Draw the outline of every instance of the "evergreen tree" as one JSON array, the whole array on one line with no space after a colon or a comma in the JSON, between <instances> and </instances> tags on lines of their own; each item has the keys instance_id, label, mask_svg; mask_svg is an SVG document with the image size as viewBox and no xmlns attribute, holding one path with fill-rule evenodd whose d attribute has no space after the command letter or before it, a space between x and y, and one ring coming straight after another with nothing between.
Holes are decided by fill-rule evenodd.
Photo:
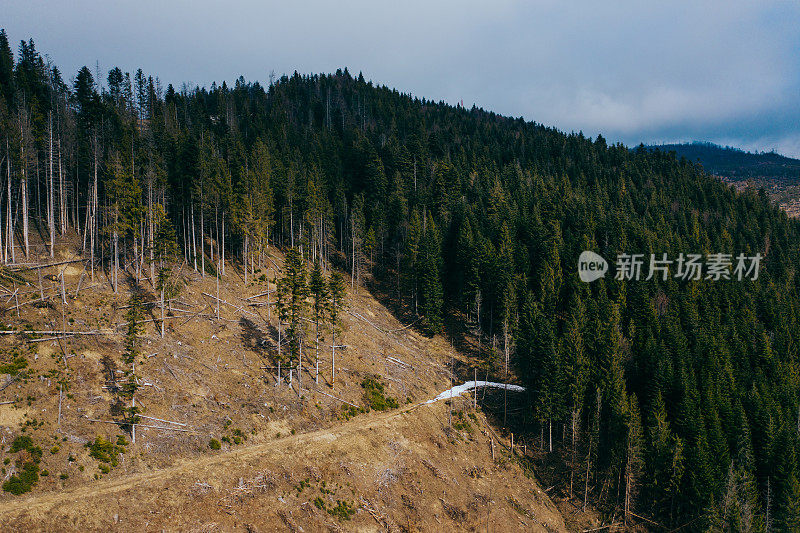
<instances>
[{"instance_id":1,"label":"evergreen tree","mask_svg":"<svg viewBox=\"0 0 800 533\"><path fill-rule=\"evenodd\" d=\"M316 351L315 356L316 378L318 382L319 364L320 323L324 320L326 311L331 307L329 303L330 295L328 286L323 276L322 270L319 261L316 261L309 279L308 289L312 300L312 315L315 327L315 343Z\"/></svg>"},{"instance_id":2,"label":"evergreen tree","mask_svg":"<svg viewBox=\"0 0 800 533\"><path fill-rule=\"evenodd\" d=\"M339 325L340 315L344 307L344 301L346 290L345 280L339 272L333 271L328 281L328 305L327 314L330 321L332 344L332 374L331 385L335 384L335 370L336 336L337 329Z\"/></svg>"},{"instance_id":3,"label":"evergreen tree","mask_svg":"<svg viewBox=\"0 0 800 533\"><path fill-rule=\"evenodd\" d=\"M299 252L296 248L291 248L286 252L284 264L284 275L277 281L277 306L280 320L287 324L286 337L289 348L290 358L298 361L298 379L301 383L302 347L303 327L302 320L305 314L307 305L306 299L308 294L307 276L305 266Z\"/></svg>"},{"instance_id":4,"label":"evergreen tree","mask_svg":"<svg viewBox=\"0 0 800 533\"><path fill-rule=\"evenodd\" d=\"M434 334L441 332L443 327L442 315L443 299L443 292L441 280L442 261L439 236L436 226L432 218L429 218L419 249L419 288L424 325L429 333Z\"/></svg>"}]
</instances>

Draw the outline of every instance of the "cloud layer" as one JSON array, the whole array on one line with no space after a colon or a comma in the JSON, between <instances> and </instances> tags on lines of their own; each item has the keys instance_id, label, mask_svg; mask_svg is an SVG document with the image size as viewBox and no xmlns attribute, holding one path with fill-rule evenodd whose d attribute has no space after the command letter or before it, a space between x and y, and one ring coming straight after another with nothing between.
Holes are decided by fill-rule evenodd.
<instances>
[{"instance_id":1,"label":"cloud layer","mask_svg":"<svg viewBox=\"0 0 800 533\"><path fill-rule=\"evenodd\" d=\"M6 6L3 23L12 40L34 37L38 48L71 75L84 63L104 71L115 65L130 71L140 68L178 86L184 81L204 85L241 76L266 81L269 72L329 72L344 66L382 84L432 99L478 106L593 136L599 133L627 144L698 139L800 156L800 6L796 1L679 1L658 3L635 1L462 1L382 3L364 1L275 3L252 0L222 2L209 0L159 2L144 0L123 6L115 2L76 0L53 8L52 2L30 0Z\"/></svg>"}]
</instances>

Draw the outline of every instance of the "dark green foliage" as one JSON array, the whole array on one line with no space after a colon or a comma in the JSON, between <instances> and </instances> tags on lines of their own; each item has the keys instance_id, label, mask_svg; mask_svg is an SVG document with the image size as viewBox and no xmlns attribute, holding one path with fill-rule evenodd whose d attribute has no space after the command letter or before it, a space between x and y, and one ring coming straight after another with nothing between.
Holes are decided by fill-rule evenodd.
<instances>
[{"instance_id":1,"label":"dark green foliage","mask_svg":"<svg viewBox=\"0 0 800 533\"><path fill-rule=\"evenodd\" d=\"M126 452L125 446L126 440L119 438L115 441L111 439L106 439L101 436L97 436L94 442L87 444L89 451L89 455L101 463L99 466L104 473L108 473L109 467L116 467L119 463L118 455Z\"/></svg>"},{"instance_id":2,"label":"dark green foliage","mask_svg":"<svg viewBox=\"0 0 800 533\"><path fill-rule=\"evenodd\" d=\"M279 315L281 321L287 324L286 337L288 341L290 356L295 359L299 356L303 333L302 319L307 306L308 286L305 265L297 249L293 248L287 251L284 264L284 275L277 281L277 307Z\"/></svg>"},{"instance_id":3,"label":"dark green foliage","mask_svg":"<svg viewBox=\"0 0 800 533\"><path fill-rule=\"evenodd\" d=\"M342 521L351 519L352 515L354 515L356 511L352 503L345 501L341 500L337 500L336 505L333 507L327 509L328 513Z\"/></svg>"},{"instance_id":4,"label":"dark green foliage","mask_svg":"<svg viewBox=\"0 0 800 533\"><path fill-rule=\"evenodd\" d=\"M344 300L346 293L346 285L343 277L339 272L334 271L329 278L327 290L328 296L327 302L328 306L327 313L333 328L338 327L339 318L344 306Z\"/></svg>"},{"instance_id":5,"label":"dark green foliage","mask_svg":"<svg viewBox=\"0 0 800 533\"><path fill-rule=\"evenodd\" d=\"M212 438L209 442L209 448L213 450L218 450L221 448L221 444L219 440Z\"/></svg>"},{"instance_id":6,"label":"dark green foliage","mask_svg":"<svg viewBox=\"0 0 800 533\"><path fill-rule=\"evenodd\" d=\"M4 354L0 355L4 362L0 362L0 375L4 374L15 375L27 366L27 361L24 355L23 355L16 350L7 350Z\"/></svg>"},{"instance_id":7,"label":"dark green foliage","mask_svg":"<svg viewBox=\"0 0 800 533\"><path fill-rule=\"evenodd\" d=\"M665 152L674 151L678 157L682 157L694 162L698 161L709 173L741 180L763 177L782 179L789 183L795 183L800 173L800 160L780 155L774 152L766 153L753 153L734 148L721 146L705 142L695 142L684 144L669 144L647 147Z\"/></svg>"},{"instance_id":8,"label":"dark green foliage","mask_svg":"<svg viewBox=\"0 0 800 533\"><path fill-rule=\"evenodd\" d=\"M364 390L364 401L367 408L382 411L397 408L399 405L396 399L385 395L385 388L384 384L374 378L366 378L362 381L361 385Z\"/></svg>"},{"instance_id":9,"label":"dark green foliage","mask_svg":"<svg viewBox=\"0 0 800 533\"><path fill-rule=\"evenodd\" d=\"M123 358L127 364L133 363L139 355L141 341L140 336L143 332L142 322L144 310L141 298L136 292L132 292L128 302L128 308L126 315L127 328L124 342L125 346L125 350Z\"/></svg>"},{"instance_id":10,"label":"dark green foliage","mask_svg":"<svg viewBox=\"0 0 800 533\"><path fill-rule=\"evenodd\" d=\"M30 491L39 480L40 470L39 464L42 456L42 451L40 447L35 445L30 437L26 435L21 435L14 439L9 450L10 453L16 453L23 452L17 462L18 466L22 469L18 473L13 475L3 483L2 487L4 491L17 495Z\"/></svg>"}]
</instances>

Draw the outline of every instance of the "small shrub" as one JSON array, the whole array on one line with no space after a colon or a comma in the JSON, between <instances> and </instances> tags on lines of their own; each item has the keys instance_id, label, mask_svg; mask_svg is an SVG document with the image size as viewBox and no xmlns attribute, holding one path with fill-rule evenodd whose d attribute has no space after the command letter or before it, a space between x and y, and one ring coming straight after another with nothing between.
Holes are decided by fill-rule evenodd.
<instances>
[{"instance_id":1,"label":"small shrub","mask_svg":"<svg viewBox=\"0 0 800 533\"><path fill-rule=\"evenodd\" d=\"M209 442L209 447L213 450L219 450L221 449L221 445L220 441L214 438L212 438Z\"/></svg>"},{"instance_id":2,"label":"small shrub","mask_svg":"<svg viewBox=\"0 0 800 533\"><path fill-rule=\"evenodd\" d=\"M369 408L379 411L383 411L400 407L396 399L385 395L385 387L383 383L373 378L365 378L360 385L364 388L364 401Z\"/></svg>"},{"instance_id":3,"label":"small shrub","mask_svg":"<svg viewBox=\"0 0 800 533\"><path fill-rule=\"evenodd\" d=\"M12 476L2 486L3 490L11 493L15 495L19 495L31 490L32 486L38 482L39 478L39 467L37 463L24 463L22 472L19 473Z\"/></svg>"},{"instance_id":4,"label":"small shrub","mask_svg":"<svg viewBox=\"0 0 800 533\"><path fill-rule=\"evenodd\" d=\"M118 443L125 442L124 438L120 441L119 437L115 443L98 435L93 443L86 445L89 449L89 455L97 460L98 462L110 465L109 469L118 465L118 455L126 451L124 446ZM101 464L101 470L108 474L103 468Z\"/></svg>"},{"instance_id":5,"label":"small shrub","mask_svg":"<svg viewBox=\"0 0 800 533\"><path fill-rule=\"evenodd\" d=\"M29 455L29 461L22 461L22 470L17 474L11 476L2 486L4 491L17 495L30 491L33 486L39 481L39 465L42 455L41 447L35 446L31 438L26 435L22 435L15 438L10 448L10 453L17 453L21 451L26 451ZM45 476L47 471L42 472Z\"/></svg>"},{"instance_id":6,"label":"small shrub","mask_svg":"<svg viewBox=\"0 0 800 533\"><path fill-rule=\"evenodd\" d=\"M327 510L329 514L341 520L350 520L351 517L356 511L352 504L346 501L338 500L336 506L332 508Z\"/></svg>"}]
</instances>

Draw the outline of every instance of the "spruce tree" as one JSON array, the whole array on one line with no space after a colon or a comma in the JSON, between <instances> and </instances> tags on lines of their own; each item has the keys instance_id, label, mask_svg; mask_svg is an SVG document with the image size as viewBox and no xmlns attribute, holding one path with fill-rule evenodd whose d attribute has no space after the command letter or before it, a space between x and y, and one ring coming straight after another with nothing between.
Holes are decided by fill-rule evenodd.
<instances>
[{"instance_id":1,"label":"spruce tree","mask_svg":"<svg viewBox=\"0 0 800 533\"><path fill-rule=\"evenodd\" d=\"M295 248L291 248L286 252L284 264L283 275L277 282L277 306L280 320L287 324L286 337L289 348L290 359L297 360L297 372L298 382L302 383L302 357L303 319L306 311L308 291L307 278L305 266L299 251Z\"/></svg>"}]
</instances>

